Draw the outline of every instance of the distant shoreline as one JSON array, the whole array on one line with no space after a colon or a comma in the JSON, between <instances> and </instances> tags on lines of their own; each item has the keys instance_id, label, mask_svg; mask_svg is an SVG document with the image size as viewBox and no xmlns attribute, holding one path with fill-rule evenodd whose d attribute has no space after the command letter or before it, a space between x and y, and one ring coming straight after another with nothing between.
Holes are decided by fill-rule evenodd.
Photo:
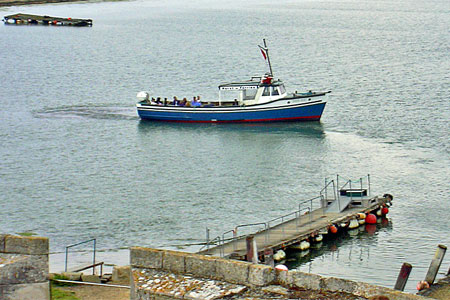
<instances>
[{"instance_id":1,"label":"distant shoreline","mask_svg":"<svg viewBox=\"0 0 450 300\"><path fill-rule=\"evenodd\" d=\"M60 3L71 2L85 2L89 0L0 0L0 7L19 6L27 5L42 4Z\"/></svg>"}]
</instances>

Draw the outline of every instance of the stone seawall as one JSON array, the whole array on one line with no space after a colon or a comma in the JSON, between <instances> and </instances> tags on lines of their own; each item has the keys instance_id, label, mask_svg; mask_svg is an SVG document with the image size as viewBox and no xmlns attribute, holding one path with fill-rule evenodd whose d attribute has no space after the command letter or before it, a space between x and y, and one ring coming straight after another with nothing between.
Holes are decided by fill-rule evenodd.
<instances>
[{"instance_id":1,"label":"stone seawall","mask_svg":"<svg viewBox=\"0 0 450 300\"><path fill-rule=\"evenodd\" d=\"M280 288L297 288L320 291L342 292L366 298L382 295L391 299L402 300L427 299L423 297L365 283L342 279L322 276L296 271L279 271L269 266L196 254L165 250L138 247L130 248L131 279L131 300L203 299L218 299L230 295L241 293L248 288L257 289L263 289L268 286L280 286Z\"/></svg>"},{"instance_id":2,"label":"stone seawall","mask_svg":"<svg viewBox=\"0 0 450 300\"><path fill-rule=\"evenodd\" d=\"M50 300L50 292L48 276L49 272L49 260L48 256L49 248L49 239L40 237L24 237L4 234L0 234L0 300Z\"/></svg>"}]
</instances>

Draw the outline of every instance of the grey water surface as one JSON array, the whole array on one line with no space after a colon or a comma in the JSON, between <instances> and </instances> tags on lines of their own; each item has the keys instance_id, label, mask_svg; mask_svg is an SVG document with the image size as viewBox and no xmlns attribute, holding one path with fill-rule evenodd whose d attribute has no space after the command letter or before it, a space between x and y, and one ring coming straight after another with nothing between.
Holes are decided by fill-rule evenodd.
<instances>
[{"instance_id":1,"label":"grey water surface","mask_svg":"<svg viewBox=\"0 0 450 300\"><path fill-rule=\"evenodd\" d=\"M423 280L438 243L449 246L450 160L449 126L450 111L450 2L446 0L326 1L235 1L140 1L126 2L86 2L1 8L2 15L20 12L55 16L94 19L93 28L0 25L0 233L32 232L51 239L51 270L63 268L65 246L93 238L97 238L98 258L111 263L128 264L127 247L136 245L197 251L198 247L185 245L204 242L206 226L214 237L240 224L265 221L295 210L300 201L317 196L326 178L333 178L337 175L354 180L370 173L373 194L391 193L395 198L387 223L380 224L376 232L347 236L290 262L292 267L326 276L335 276L393 287L402 263L409 262L414 266L406 290L413 292L417 281ZM140 122L134 107L137 91L148 90L155 96L201 97L205 99L217 97L217 84L246 79L268 70L256 44L267 38L275 77L283 79L291 91L332 90L321 122L276 124L199 125ZM442 277L450 265L448 254L438 277ZM80 254L75 260L90 259Z\"/></svg>"}]
</instances>

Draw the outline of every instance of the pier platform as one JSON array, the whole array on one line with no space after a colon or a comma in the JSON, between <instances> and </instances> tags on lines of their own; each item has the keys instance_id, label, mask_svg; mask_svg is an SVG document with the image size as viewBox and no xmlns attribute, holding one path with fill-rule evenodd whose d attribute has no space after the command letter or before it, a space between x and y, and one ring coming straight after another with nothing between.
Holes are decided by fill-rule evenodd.
<instances>
[{"instance_id":1,"label":"pier platform","mask_svg":"<svg viewBox=\"0 0 450 300\"><path fill-rule=\"evenodd\" d=\"M315 235L328 233L328 229L330 225L335 224L347 223L352 219L356 218L359 213L367 213L377 209L389 199L383 198L373 198L371 202L374 204L364 208L356 207L347 209L342 212L326 212L323 208L315 210L311 213L304 214L275 226L268 229L265 229L253 234L258 250L260 256L263 255L264 249L270 248L275 251L298 243ZM242 259L245 257L247 250L246 236L242 236L220 245L200 251L199 254L209 255Z\"/></svg>"},{"instance_id":2,"label":"pier platform","mask_svg":"<svg viewBox=\"0 0 450 300\"><path fill-rule=\"evenodd\" d=\"M248 240L250 236L256 245L258 258L262 258L267 250L275 252L291 246L299 248L302 241L312 241L315 237L328 234L331 226L338 230L346 230L351 227L350 221L356 222L356 228L362 223L361 214L365 219L365 214L376 211L380 214L383 207L391 206L392 196L386 193L383 197L370 196L370 178L368 175L367 180L369 188L363 187L362 179L356 181L357 189L354 182L352 188L350 179L339 187L339 179L330 181L321 191L320 196L301 203L298 210L287 215L265 222L254 224L240 225L216 238L211 240L207 236L207 244L197 253L207 255L243 260L248 259L247 254L249 247ZM256 225L264 228L253 233L239 236L237 231L240 227ZM328 187L332 187L332 191L326 191ZM228 237L231 233L232 237Z\"/></svg>"}]
</instances>

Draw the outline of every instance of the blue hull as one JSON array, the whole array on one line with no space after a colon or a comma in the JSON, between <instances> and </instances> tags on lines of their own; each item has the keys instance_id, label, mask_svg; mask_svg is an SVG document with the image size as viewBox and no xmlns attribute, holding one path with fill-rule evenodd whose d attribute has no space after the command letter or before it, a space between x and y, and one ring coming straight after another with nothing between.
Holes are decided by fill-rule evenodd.
<instances>
[{"instance_id":1,"label":"blue hull","mask_svg":"<svg viewBox=\"0 0 450 300\"><path fill-rule=\"evenodd\" d=\"M254 108L246 107L224 108L210 108L202 107L196 108L174 107L170 107L150 105L141 105L137 107L140 118L144 120L149 120L179 122L219 123L238 122L271 122L294 121L319 121L325 106L326 102L321 102L296 105L292 105L280 107L268 107Z\"/></svg>"}]
</instances>

